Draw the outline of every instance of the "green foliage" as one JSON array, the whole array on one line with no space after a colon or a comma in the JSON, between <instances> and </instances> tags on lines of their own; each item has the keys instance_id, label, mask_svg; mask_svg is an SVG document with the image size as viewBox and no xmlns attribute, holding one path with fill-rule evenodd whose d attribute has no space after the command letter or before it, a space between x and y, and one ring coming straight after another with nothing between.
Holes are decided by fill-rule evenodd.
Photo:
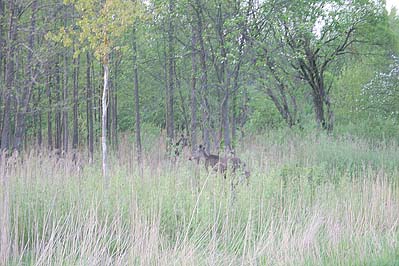
<instances>
[{"instance_id":1,"label":"green foliage","mask_svg":"<svg viewBox=\"0 0 399 266\"><path fill-rule=\"evenodd\" d=\"M248 131L253 133L258 132L262 132L273 129L279 128L285 126L284 122L275 107L273 103L263 92L255 91L251 91L250 94L251 102L250 100L251 115L249 120L247 123L246 127Z\"/></svg>"},{"instance_id":2,"label":"green foliage","mask_svg":"<svg viewBox=\"0 0 399 266\"><path fill-rule=\"evenodd\" d=\"M87 49L93 51L96 58L104 63L104 60L108 61L108 58L112 50L118 50L121 48L115 45L116 40L122 36L126 29L132 26L135 20L141 16L141 1L108 0L103 2L96 0L66 0L64 4L73 6L75 11L80 15L74 24L66 28L62 26L57 34L51 33L46 34L48 38L58 42L62 42L65 47L73 45L73 40L77 39L82 48L75 50L74 58Z\"/></svg>"}]
</instances>

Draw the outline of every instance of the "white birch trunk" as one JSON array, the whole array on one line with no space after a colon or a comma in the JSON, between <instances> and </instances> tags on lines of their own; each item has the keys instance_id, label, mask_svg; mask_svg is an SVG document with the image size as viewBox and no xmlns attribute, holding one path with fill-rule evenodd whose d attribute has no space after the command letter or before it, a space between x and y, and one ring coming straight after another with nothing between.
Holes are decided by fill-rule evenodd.
<instances>
[{"instance_id":1,"label":"white birch trunk","mask_svg":"<svg viewBox=\"0 0 399 266\"><path fill-rule=\"evenodd\" d=\"M104 64L104 83L102 99L102 165L103 177L107 183L109 179L108 175L107 160L107 145L106 141L107 133L106 131L107 127L106 121L107 123L107 105L108 85L108 81L109 71L108 64Z\"/></svg>"}]
</instances>

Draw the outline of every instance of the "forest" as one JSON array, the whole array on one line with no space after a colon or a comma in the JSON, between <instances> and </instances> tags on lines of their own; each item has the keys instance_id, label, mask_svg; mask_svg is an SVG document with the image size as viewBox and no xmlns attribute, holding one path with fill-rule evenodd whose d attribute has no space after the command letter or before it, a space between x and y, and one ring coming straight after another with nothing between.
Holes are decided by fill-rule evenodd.
<instances>
[{"instance_id":1,"label":"forest","mask_svg":"<svg viewBox=\"0 0 399 266\"><path fill-rule=\"evenodd\" d=\"M397 265L399 260L399 2L379 0L82 0L0 0L0 265Z\"/></svg>"}]
</instances>

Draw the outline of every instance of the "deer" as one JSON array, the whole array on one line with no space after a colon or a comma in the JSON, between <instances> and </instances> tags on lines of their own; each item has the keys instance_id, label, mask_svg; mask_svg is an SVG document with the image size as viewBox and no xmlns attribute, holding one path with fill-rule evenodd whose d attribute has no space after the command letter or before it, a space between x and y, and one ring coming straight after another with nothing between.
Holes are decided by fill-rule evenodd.
<instances>
[{"instance_id":1,"label":"deer","mask_svg":"<svg viewBox=\"0 0 399 266\"><path fill-rule=\"evenodd\" d=\"M183 157L181 158L187 159L190 155L189 147L190 147L189 141L187 137L182 134L181 134L180 138L174 143L172 143L170 151L170 154L171 160L174 165L178 163L180 161L179 158Z\"/></svg>"},{"instance_id":2,"label":"deer","mask_svg":"<svg viewBox=\"0 0 399 266\"><path fill-rule=\"evenodd\" d=\"M179 156L183 151L186 147L189 147L189 143L188 138L181 134L180 138L179 139L174 145L175 148L174 153L175 156Z\"/></svg>"},{"instance_id":3,"label":"deer","mask_svg":"<svg viewBox=\"0 0 399 266\"><path fill-rule=\"evenodd\" d=\"M215 171L221 173L226 180L227 174L227 170L230 168L233 175L235 175L238 170L242 170L248 185L250 175L250 171L246 169L246 164L239 158L234 155L227 157L220 157L219 155L209 154L206 150L204 145L199 145L198 147L192 154L189 158L190 162L195 160L198 163L201 158L205 161L205 167L208 172L209 170L209 165Z\"/></svg>"}]
</instances>

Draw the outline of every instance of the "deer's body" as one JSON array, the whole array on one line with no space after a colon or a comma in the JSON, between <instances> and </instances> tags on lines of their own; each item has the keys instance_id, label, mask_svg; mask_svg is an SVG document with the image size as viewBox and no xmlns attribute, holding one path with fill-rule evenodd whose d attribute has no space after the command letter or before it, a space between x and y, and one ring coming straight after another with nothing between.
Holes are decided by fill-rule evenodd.
<instances>
[{"instance_id":1,"label":"deer's body","mask_svg":"<svg viewBox=\"0 0 399 266\"><path fill-rule=\"evenodd\" d=\"M172 148L170 151L171 160L176 166L180 160L180 158L187 160L187 158L189 158L191 153L188 139L182 134L178 141L172 144Z\"/></svg>"},{"instance_id":2,"label":"deer's body","mask_svg":"<svg viewBox=\"0 0 399 266\"><path fill-rule=\"evenodd\" d=\"M198 149L193 153L189 160L194 160L198 161L201 159L203 159L205 163L205 167L208 172L209 170L209 165L215 171L219 172L223 174L224 178L226 178L227 170L231 168L231 173L235 174L239 170L243 170L245 178L248 180L250 173L246 168L245 162L242 162L240 158L234 156L232 157L221 157L218 155L208 154L204 146L200 145Z\"/></svg>"}]
</instances>

